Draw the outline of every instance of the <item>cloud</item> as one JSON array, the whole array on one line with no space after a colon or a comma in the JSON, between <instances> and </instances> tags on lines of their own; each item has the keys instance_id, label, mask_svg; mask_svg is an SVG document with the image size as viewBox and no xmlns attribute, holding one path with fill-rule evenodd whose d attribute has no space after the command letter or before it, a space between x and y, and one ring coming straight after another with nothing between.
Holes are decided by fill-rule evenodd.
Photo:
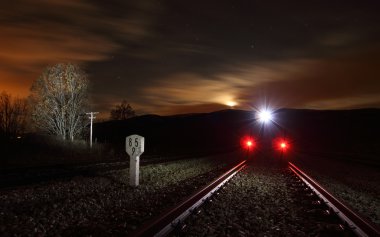
<instances>
[{"instance_id":1,"label":"cloud","mask_svg":"<svg viewBox=\"0 0 380 237\"><path fill-rule=\"evenodd\" d=\"M163 115L188 114L189 113L207 113L211 111L216 111L225 109L229 109L230 108L222 104L216 103L201 103L203 104L198 104L178 105L174 105L169 107L165 107L160 110L159 113Z\"/></svg>"},{"instance_id":2,"label":"cloud","mask_svg":"<svg viewBox=\"0 0 380 237\"><path fill-rule=\"evenodd\" d=\"M270 61L258 63L244 63L229 70L227 64L225 71L210 77L204 75L189 73L175 74L161 78L142 90L140 94L143 99L149 102L145 109L159 113L182 112L185 108L189 108L201 111L205 108L211 109L228 108L224 105L229 101L234 101L238 103L237 108L250 109L254 107L260 107L264 102L276 108L285 107L301 108L334 109L354 108L360 105L368 105L380 102L378 94L380 86L380 71L377 70L380 66L380 47L373 46L366 48L336 55L329 58L297 59L292 59L277 61Z\"/></svg>"},{"instance_id":3,"label":"cloud","mask_svg":"<svg viewBox=\"0 0 380 237\"><path fill-rule=\"evenodd\" d=\"M200 105L207 104L208 109L212 105L225 105L228 101L235 100L234 95L238 92L233 88L240 82L233 82L219 78L219 80L211 80L195 74L187 74L175 74L159 80L154 84L149 87L144 88L142 91L145 99L151 102L150 108L146 108L160 113L160 110L169 111L174 111L179 107L181 111L183 107L196 107L196 105ZM157 107L160 109L156 111Z\"/></svg>"},{"instance_id":4,"label":"cloud","mask_svg":"<svg viewBox=\"0 0 380 237\"><path fill-rule=\"evenodd\" d=\"M206 75L191 73L177 73L160 78L142 89L139 93L137 101L149 101L144 107L145 110L163 114L172 113L181 113L186 109L193 109L199 112L204 112L206 108L211 110L215 110L223 108L230 108L226 105L231 101L237 103L236 108L243 108L247 109L252 103L251 96L251 92L262 85L268 83L287 80L281 76L287 74L297 71L299 65L295 65L291 63L268 62L259 64L255 63L251 64L244 63L239 66L234 65L230 70L226 64L225 70L210 76Z\"/></svg>"},{"instance_id":5,"label":"cloud","mask_svg":"<svg viewBox=\"0 0 380 237\"><path fill-rule=\"evenodd\" d=\"M364 108L379 107L380 103L380 95L376 95L372 94L370 95L358 95L350 97L346 97L334 99L327 99L311 102L305 105L309 108L322 109L345 109Z\"/></svg>"},{"instance_id":6,"label":"cloud","mask_svg":"<svg viewBox=\"0 0 380 237\"><path fill-rule=\"evenodd\" d=\"M28 78L27 83L23 83L23 87L29 87L34 79L41 73L45 67L60 62L86 63L105 60L122 47L123 42L134 42L148 36L147 28L149 23L142 10L142 4L136 4L134 10L123 16L116 16L109 14L99 5L86 1L67 0L63 1L31 0L16 0L2 4L0 11L0 31L2 36L0 40L0 63L2 71L8 71L1 75L2 89L17 93L25 90L25 88L17 88L17 82L11 86L15 79L25 82L24 76Z\"/></svg>"},{"instance_id":7,"label":"cloud","mask_svg":"<svg viewBox=\"0 0 380 237\"><path fill-rule=\"evenodd\" d=\"M93 108L103 112L126 98L140 113L173 113L188 110L200 111L224 108L227 101L238 102L237 108L249 108L264 103L270 103L280 107L340 108L360 105L376 105L376 94L378 90L379 46L374 45L379 36L378 26L373 24L379 17L376 10L366 3L343 4L334 1L326 9L325 4L290 2L283 6L269 2L221 2L217 4L210 2L147 1L53 0L14 0L3 3L0 9L0 46L0 90L6 90L15 94L26 95L33 80L40 75L46 66L59 62L71 61L82 64L88 73L92 84ZM342 10L336 12L337 7Z\"/></svg>"},{"instance_id":8,"label":"cloud","mask_svg":"<svg viewBox=\"0 0 380 237\"><path fill-rule=\"evenodd\" d=\"M102 36L90 34L86 32L77 31L68 27L60 26L56 24L46 23L42 26L36 25L31 26L27 25L20 25L16 28L3 26L0 29L4 36L0 40L0 44L7 45L0 53L0 61L4 64L20 65L17 67L25 68L31 65L38 65L42 63L47 63L63 61L87 61L100 60L105 58L107 54L118 48L117 46Z\"/></svg>"},{"instance_id":9,"label":"cloud","mask_svg":"<svg viewBox=\"0 0 380 237\"><path fill-rule=\"evenodd\" d=\"M368 48L337 55L333 57L320 59L303 59L289 60L283 64L283 67L297 68L297 70L285 71L280 72L281 78L277 80L267 81L243 90L239 97L249 98L253 101L257 100L265 94L266 97L274 99L282 107L311 108L322 109L336 109L354 107L359 104L374 102L378 101L378 93L380 86L380 72L378 69L380 66L380 59L378 56L380 52L380 47L374 46Z\"/></svg>"},{"instance_id":10,"label":"cloud","mask_svg":"<svg viewBox=\"0 0 380 237\"><path fill-rule=\"evenodd\" d=\"M343 32L339 33L335 33L326 35L322 38L319 40L321 45L328 46L333 46L337 47L342 46L346 46L355 42L361 38L363 36L358 36L358 34Z\"/></svg>"}]
</instances>

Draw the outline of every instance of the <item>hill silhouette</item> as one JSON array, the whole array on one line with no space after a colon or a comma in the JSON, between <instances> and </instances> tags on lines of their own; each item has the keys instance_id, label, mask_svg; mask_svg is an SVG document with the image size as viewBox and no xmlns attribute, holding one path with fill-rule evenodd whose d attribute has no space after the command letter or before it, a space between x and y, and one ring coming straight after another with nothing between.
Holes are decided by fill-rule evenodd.
<instances>
[{"instance_id":1,"label":"hill silhouette","mask_svg":"<svg viewBox=\"0 0 380 237\"><path fill-rule=\"evenodd\" d=\"M225 110L208 113L169 116L147 115L132 118L122 121L110 121L94 124L94 135L98 142L112 143L119 151L124 151L125 137L132 134L138 134L144 136L146 141L146 154L182 154L209 151L220 151L231 150L239 147L240 139L246 135L251 135L257 140L259 149L271 149L271 142L275 137L284 136L291 140L293 150L324 153L329 152L352 154L372 157L380 153L380 109L367 109L327 111L294 109L280 109L275 112L274 121L264 125L257 121L255 113L251 111L235 110Z\"/></svg>"}]
</instances>

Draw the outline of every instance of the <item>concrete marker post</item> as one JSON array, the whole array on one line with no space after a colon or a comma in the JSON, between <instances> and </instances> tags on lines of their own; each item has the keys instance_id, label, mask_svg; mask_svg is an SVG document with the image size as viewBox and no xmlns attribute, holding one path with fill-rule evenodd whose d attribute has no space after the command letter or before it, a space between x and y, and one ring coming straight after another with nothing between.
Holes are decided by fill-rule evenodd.
<instances>
[{"instance_id":1,"label":"concrete marker post","mask_svg":"<svg viewBox=\"0 0 380 237\"><path fill-rule=\"evenodd\" d=\"M145 140L144 137L137 135L131 135L126 138L126 151L127 153L130 157L130 185L135 187L139 185L139 172L140 156L144 151Z\"/></svg>"}]
</instances>

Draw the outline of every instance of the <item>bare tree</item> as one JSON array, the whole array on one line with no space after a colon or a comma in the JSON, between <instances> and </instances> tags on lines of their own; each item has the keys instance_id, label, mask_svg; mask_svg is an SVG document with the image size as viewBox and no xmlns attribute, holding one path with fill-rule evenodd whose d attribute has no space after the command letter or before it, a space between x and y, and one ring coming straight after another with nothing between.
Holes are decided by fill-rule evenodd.
<instances>
[{"instance_id":1,"label":"bare tree","mask_svg":"<svg viewBox=\"0 0 380 237\"><path fill-rule=\"evenodd\" d=\"M136 116L136 114L130 104L128 104L126 100L123 100L121 104L120 105L116 105L112 110L111 108L110 117L113 120L123 120Z\"/></svg>"},{"instance_id":2,"label":"bare tree","mask_svg":"<svg viewBox=\"0 0 380 237\"><path fill-rule=\"evenodd\" d=\"M0 93L0 134L5 137L8 138L14 137L23 133L25 129L26 125L27 111L27 103L25 99L16 98L12 98L12 96L5 92Z\"/></svg>"},{"instance_id":3,"label":"bare tree","mask_svg":"<svg viewBox=\"0 0 380 237\"><path fill-rule=\"evenodd\" d=\"M89 82L84 72L78 66L71 64L59 64L47 68L37 80L33 84L31 88L31 102L33 107L32 114L32 118L37 128L59 136L64 140L69 139L72 141L81 133L88 123L87 118L84 114L87 100L87 93Z\"/></svg>"}]
</instances>

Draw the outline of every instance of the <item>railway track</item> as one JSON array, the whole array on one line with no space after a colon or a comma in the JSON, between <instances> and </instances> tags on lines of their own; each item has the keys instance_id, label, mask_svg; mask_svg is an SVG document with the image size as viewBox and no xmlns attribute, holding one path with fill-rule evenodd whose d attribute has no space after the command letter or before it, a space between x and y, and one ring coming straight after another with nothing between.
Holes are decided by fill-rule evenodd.
<instances>
[{"instance_id":1,"label":"railway track","mask_svg":"<svg viewBox=\"0 0 380 237\"><path fill-rule=\"evenodd\" d=\"M380 232L379 228L366 219L362 217L336 198L319 184L294 164L290 162L286 164L287 173L293 176L289 179L293 181L305 198L307 197L313 207L313 211L317 210L321 213L321 218L328 219L334 227L333 233L342 236L380 236ZM212 182L207 186L178 205L172 208L143 226L131 234L131 236L165 236L174 231L179 232L185 225L185 219L190 216L196 216L200 211L201 205L212 199L213 195L236 174L248 166L248 162L244 160Z\"/></svg>"},{"instance_id":2,"label":"railway track","mask_svg":"<svg viewBox=\"0 0 380 237\"><path fill-rule=\"evenodd\" d=\"M175 229L179 225L200 206L237 173L243 169L246 165L247 160L244 160L220 176L215 180L205 187L175 207L169 210L150 222L143 226L135 232L130 235L132 236L164 236L168 234Z\"/></svg>"},{"instance_id":3,"label":"railway track","mask_svg":"<svg viewBox=\"0 0 380 237\"><path fill-rule=\"evenodd\" d=\"M318 198L322 200L324 204L328 206L330 210L342 220L343 224L342 228L348 228L353 231L356 235L361 236L380 236L380 229L365 218L351 209L345 204L341 201L336 198L330 193L326 190L317 182L295 165L289 161L289 169L300 179L316 194Z\"/></svg>"}]
</instances>

